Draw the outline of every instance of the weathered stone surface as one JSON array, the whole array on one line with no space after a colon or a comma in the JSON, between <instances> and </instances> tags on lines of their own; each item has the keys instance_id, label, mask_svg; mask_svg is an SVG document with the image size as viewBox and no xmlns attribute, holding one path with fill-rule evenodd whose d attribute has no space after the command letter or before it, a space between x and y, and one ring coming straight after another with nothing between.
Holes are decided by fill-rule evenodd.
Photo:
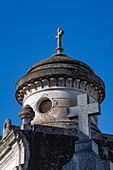
<instances>
[{"instance_id":1,"label":"weathered stone surface","mask_svg":"<svg viewBox=\"0 0 113 170\"><path fill-rule=\"evenodd\" d=\"M61 169L64 164L65 164L71 159L74 152L74 146L75 140L73 137L69 136L54 134L45 133L41 133L37 132L39 133L25 134L29 142L31 157L30 161L29 162L29 168L30 170L35 169L33 170L41 169L39 170L54 169Z\"/></svg>"},{"instance_id":2,"label":"weathered stone surface","mask_svg":"<svg viewBox=\"0 0 113 170\"><path fill-rule=\"evenodd\" d=\"M19 152L21 156L23 162L21 165L15 164L15 169L30 170L38 170L36 169L43 170L49 169L51 170L55 169L61 170L59 169L71 170L75 169L76 170L75 167L78 166L78 159L80 162L80 167L81 165L81 161L83 162L84 166L93 167L97 166L98 169L93 169L96 170L109 170L110 162L111 160L113 163L113 136L111 135L105 135L99 132L93 130L92 133L92 139L98 144L99 148L99 156L93 152L89 149L84 153L80 152L78 153L75 146L75 143L78 138L77 136L77 132L73 131L73 129L68 130L61 128L45 126L37 125L33 126L33 130L32 131L22 130L12 125L11 124L11 129L8 136L4 138L4 144L1 138L0 143L1 143L0 148L0 152L1 156L2 156L0 161L5 158L5 156L4 151L7 152L7 157L11 151L16 153L17 156L17 151L11 148L13 147L10 146L19 146L14 144L16 144L16 143L20 145L21 143L21 146ZM108 153L108 158L104 155L107 149ZM85 160L89 159L89 163ZM9 148L5 151L4 149L5 148ZM86 158L83 160L84 156ZM22 148L24 149L22 152ZM102 163L102 159L104 159L103 161ZM109 162L108 160L109 157Z\"/></svg>"},{"instance_id":3,"label":"weathered stone surface","mask_svg":"<svg viewBox=\"0 0 113 170\"><path fill-rule=\"evenodd\" d=\"M92 131L92 139L96 142L97 146L98 144L99 154L102 159L106 159L111 161L112 163L113 161L113 135L105 134L100 133L95 131Z\"/></svg>"},{"instance_id":4,"label":"weathered stone surface","mask_svg":"<svg viewBox=\"0 0 113 170\"><path fill-rule=\"evenodd\" d=\"M78 153L74 154L72 160L66 165L61 169L66 170L102 170L100 169L105 170L111 170L110 167L110 161L106 160L103 160L97 155L93 152L89 151L85 151Z\"/></svg>"},{"instance_id":5,"label":"weathered stone surface","mask_svg":"<svg viewBox=\"0 0 113 170\"><path fill-rule=\"evenodd\" d=\"M57 54L59 55L54 55L54 56L47 59L39 62L32 66L27 72L25 76L24 76L17 82L16 87L16 98L19 103L22 104L21 98L19 96L18 98L18 93L23 87L32 82L38 81L42 81L42 79L49 79L53 77L56 78L60 77L76 79L80 79L82 81L87 81L87 83L93 83L95 87L96 87L100 90L100 94L98 97L99 102L101 103L103 100L105 96L105 87L103 82L99 77L95 75L92 69L88 66L80 61L70 58L63 54Z\"/></svg>"},{"instance_id":6,"label":"weathered stone surface","mask_svg":"<svg viewBox=\"0 0 113 170\"><path fill-rule=\"evenodd\" d=\"M77 106L75 107L69 107L68 109L68 113L67 113L69 118L78 117L78 122L79 136L79 140L82 140L91 138L91 122L90 117L91 115L95 115L100 114L100 107L98 103L89 104L89 96L86 94L81 94L83 95L78 95L77 98Z\"/></svg>"},{"instance_id":7,"label":"weathered stone surface","mask_svg":"<svg viewBox=\"0 0 113 170\"><path fill-rule=\"evenodd\" d=\"M1 141L2 144L0 146L0 170L11 170L15 169L16 170L19 165L24 163L24 146L22 142L21 137L19 139L19 133L17 133L15 132L16 128L14 131L12 130L9 131L7 135L7 136L4 137Z\"/></svg>"},{"instance_id":8,"label":"weathered stone surface","mask_svg":"<svg viewBox=\"0 0 113 170\"><path fill-rule=\"evenodd\" d=\"M92 151L96 153L98 156L98 146L93 140L89 139L88 140L84 140L83 142L83 140L81 141L79 140L75 142L75 150L76 152L75 153L87 151L91 151L92 153Z\"/></svg>"},{"instance_id":9,"label":"weathered stone surface","mask_svg":"<svg viewBox=\"0 0 113 170\"><path fill-rule=\"evenodd\" d=\"M21 110L19 113L19 117L20 117L23 123L22 128L21 126L22 129L31 130L32 129L31 122L35 116L35 112L33 111L32 107L28 106L30 105L25 105Z\"/></svg>"}]
</instances>

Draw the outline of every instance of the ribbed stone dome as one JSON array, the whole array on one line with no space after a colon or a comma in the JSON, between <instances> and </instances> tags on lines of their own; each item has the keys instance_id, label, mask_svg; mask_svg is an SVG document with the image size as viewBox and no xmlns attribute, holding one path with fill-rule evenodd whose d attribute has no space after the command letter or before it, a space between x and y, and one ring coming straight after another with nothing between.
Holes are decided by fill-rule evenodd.
<instances>
[{"instance_id":1,"label":"ribbed stone dome","mask_svg":"<svg viewBox=\"0 0 113 170\"><path fill-rule=\"evenodd\" d=\"M82 62L78 60L71 58L64 54L55 54L51 56L51 57L44 60L38 62L29 68L26 74L39 70L48 69L53 69L66 68L70 70L73 69L71 70L76 69L84 69L84 71L92 72L94 73L92 69L89 66Z\"/></svg>"},{"instance_id":2,"label":"ribbed stone dome","mask_svg":"<svg viewBox=\"0 0 113 170\"><path fill-rule=\"evenodd\" d=\"M99 93L98 98L98 102L100 103L104 100L105 94L105 86L103 82L99 77L95 75L93 71L89 66L82 62L78 60L71 58L66 55L61 53L62 54L55 54L49 58L46 59L38 62L29 68L25 76L24 76L17 82L16 87L16 98L19 103L22 104L25 87L27 90L27 88L35 86L35 82L40 81L41 83L43 79L48 79L48 82L52 77L56 78L60 77L64 77L66 81L67 78L72 78L73 81L73 83L75 79L79 79L80 81L81 82L86 81L86 84L92 84L93 88L95 86ZM72 82L72 88L74 85ZM43 84L42 82L42 86L43 88ZM51 86L50 83L49 86Z\"/></svg>"}]
</instances>

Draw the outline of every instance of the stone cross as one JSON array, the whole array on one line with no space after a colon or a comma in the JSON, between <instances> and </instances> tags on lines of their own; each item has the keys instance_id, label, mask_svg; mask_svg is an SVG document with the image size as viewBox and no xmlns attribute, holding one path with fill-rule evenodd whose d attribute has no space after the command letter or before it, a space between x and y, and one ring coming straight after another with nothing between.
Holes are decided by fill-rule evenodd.
<instances>
[{"instance_id":1,"label":"stone cross","mask_svg":"<svg viewBox=\"0 0 113 170\"><path fill-rule=\"evenodd\" d=\"M78 95L77 98L77 106L75 107L69 107L67 113L67 115L69 118L78 117L78 122L79 136L79 140L91 139L91 123L90 116L96 115L100 115L100 107L99 103L95 103L89 104L89 96L86 94L81 94L83 95Z\"/></svg>"},{"instance_id":2,"label":"stone cross","mask_svg":"<svg viewBox=\"0 0 113 170\"><path fill-rule=\"evenodd\" d=\"M56 50L59 55L63 50L61 43L61 37L64 33L65 32L61 29L59 27L57 31L58 32L58 36L57 34L56 39L58 39L58 48L57 46Z\"/></svg>"}]
</instances>

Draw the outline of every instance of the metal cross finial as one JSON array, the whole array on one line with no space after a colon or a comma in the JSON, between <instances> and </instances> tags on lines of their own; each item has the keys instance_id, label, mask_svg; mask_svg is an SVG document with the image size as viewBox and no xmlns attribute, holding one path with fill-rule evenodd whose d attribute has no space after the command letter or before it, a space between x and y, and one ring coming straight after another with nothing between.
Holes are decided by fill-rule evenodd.
<instances>
[{"instance_id":1,"label":"metal cross finial","mask_svg":"<svg viewBox=\"0 0 113 170\"><path fill-rule=\"evenodd\" d=\"M58 32L58 36L57 34L56 39L58 39L58 48L57 46L56 50L59 55L63 50L61 43L61 37L64 33L65 32L61 29L59 27L57 31Z\"/></svg>"}]
</instances>

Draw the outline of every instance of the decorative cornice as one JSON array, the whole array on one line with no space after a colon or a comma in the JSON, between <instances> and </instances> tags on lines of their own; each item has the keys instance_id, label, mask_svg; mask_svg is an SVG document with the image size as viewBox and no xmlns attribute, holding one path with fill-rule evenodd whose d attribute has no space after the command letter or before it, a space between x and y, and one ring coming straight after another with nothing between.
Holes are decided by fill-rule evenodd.
<instances>
[{"instance_id":1,"label":"decorative cornice","mask_svg":"<svg viewBox=\"0 0 113 170\"><path fill-rule=\"evenodd\" d=\"M69 77L65 77L61 76L63 77L53 77L42 79L40 79L30 83L27 83L21 87L21 89L16 91L16 97L19 103L22 105L24 99L30 95L37 92L38 91L45 89L60 87L65 88L71 88L75 90L79 90L87 92L94 96L98 101L100 104L103 100L105 95L104 90L95 84L95 83L80 79L76 78Z\"/></svg>"},{"instance_id":2,"label":"decorative cornice","mask_svg":"<svg viewBox=\"0 0 113 170\"><path fill-rule=\"evenodd\" d=\"M8 153L10 149L11 151L11 147L17 139L18 141L19 139L17 134L12 131L14 130L11 130L8 135L4 138L3 137L2 144L0 147L0 160L1 160L3 156L7 154L7 151Z\"/></svg>"}]
</instances>

